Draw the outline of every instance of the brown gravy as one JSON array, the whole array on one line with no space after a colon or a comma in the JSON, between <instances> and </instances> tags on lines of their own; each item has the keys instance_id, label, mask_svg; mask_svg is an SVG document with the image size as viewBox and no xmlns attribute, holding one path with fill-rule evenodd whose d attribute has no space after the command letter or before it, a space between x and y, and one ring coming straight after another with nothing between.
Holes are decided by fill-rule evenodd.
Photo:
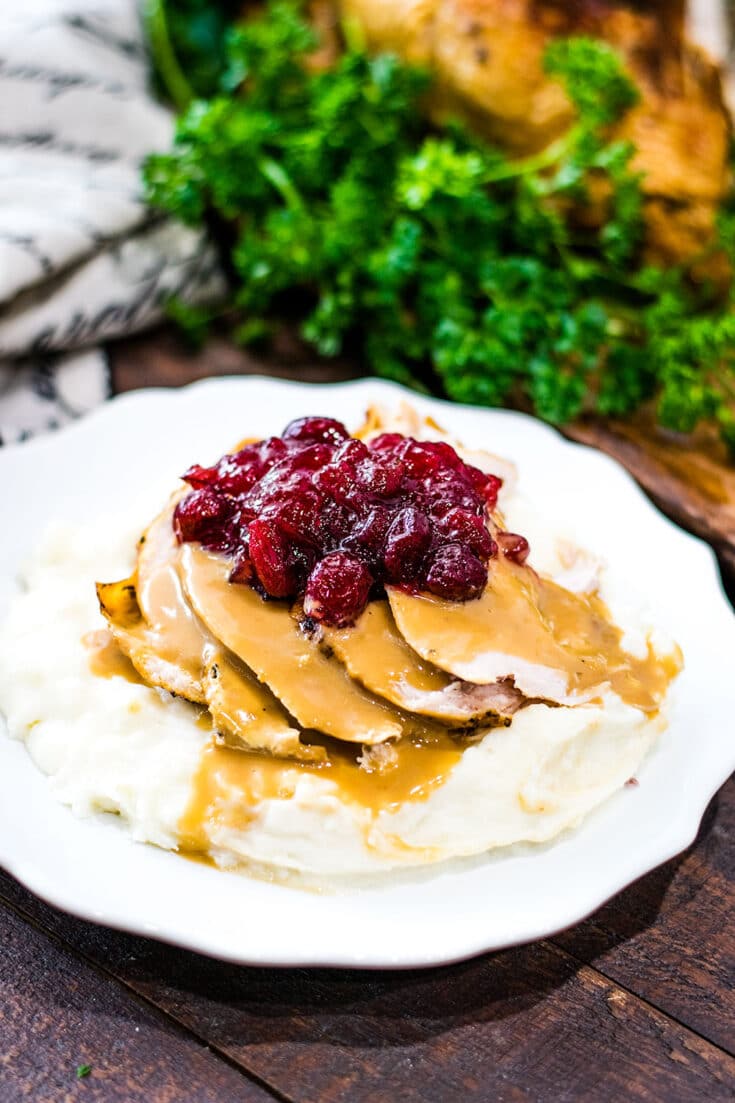
<instances>
[{"instance_id":1,"label":"brown gravy","mask_svg":"<svg viewBox=\"0 0 735 1103\"><path fill-rule=\"evenodd\" d=\"M402 686L421 692L440 692L453 682L450 676L423 660L411 649L397 630L387 600L371 601L354 626L340 629L323 626L321 639L347 668L351 676L372 691L401 706Z\"/></svg>"},{"instance_id":2,"label":"brown gravy","mask_svg":"<svg viewBox=\"0 0 735 1103\"><path fill-rule=\"evenodd\" d=\"M88 663L91 673L96 676L106 678L121 677L129 682L137 684L145 684L144 680L139 674L128 657L121 650L109 631L105 629L87 632L82 638L82 642L89 653Z\"/></svg>"},{"instance_id":3,"label":"brown gravy","mask_svg":"<svg viewBox=\"0 0 735 1103\"><path fill-rule=\"evenodd\" d=\"M402 635L423 657L446 670L461 675L463 667L484 654L509 656L507 675L513 673L512 657L564 674L568 692L583 693L607 682L625 702L647 712L656 711L672 678L681 670L682 660L678 647L671 654L659 656L649 644L646 658L638 659L621 648L622 632L611 620L605 604L598 596L573 594L531 570L503 559L492 561L488 585L480 598L464 603L451 603L426 594L414 595L392 590L390 594L391 607Z\"/></svg>"},{"instance_id":4,"label":"brown gravy","mask_svg":"<svg viewBox=\"0 0 735 1103\"><path fill-rule=\"evenodd\" d=\"M301 631L286 602L265 601L247 585L232 585L228 580L230 565L225 558L186 543L181 550L181 571L186 593L198 615L214 637L241 660L263 682L304 729L319 731L348 742L370 744L401 736L416 726L412 718L370 694L351 678L345 668L322 653L314 642Z\"/></svg>"},{"instance_id":5,"label":"brown gravy","mask_svg":"<svg viewBox=\"0 0 735 1103\"><path fill-rule=\"evenodd\" d=\"M326 761L319 763L287 761L267 755L243 753L215 743L208 745L202 756L189 805L179 824L183 850L195 853L206 852L210 846L207 828L212 822L244 829L257 813L257 805L264 799L287 799L293 795L297 780L304 774L334 781L341 797L369 811L373 816L382 810L389 810L406 801L420 801L444 783L462 757L463 745L446 734L432 736L424 741L418 738L403 740L394 745L395 763L383 771L370 772L359 764L355 748L341 747L329 740Z\"/></svg>"},{"instance_id":6,"label":"brown gravy","mask_svg":"<svg viewBox=\"0 0 735 1103\"><path fill-rule=\"evenodd\" d=\"M201 679L203 667L203 651L209 640L185 597L177 568L178 550L173 531L171 507L167 507L155 520L146 532L139 551L137 577L137 594L139 605L158 655L168 662L179 667L196 683Z\"/></svg>"}]
</instances>

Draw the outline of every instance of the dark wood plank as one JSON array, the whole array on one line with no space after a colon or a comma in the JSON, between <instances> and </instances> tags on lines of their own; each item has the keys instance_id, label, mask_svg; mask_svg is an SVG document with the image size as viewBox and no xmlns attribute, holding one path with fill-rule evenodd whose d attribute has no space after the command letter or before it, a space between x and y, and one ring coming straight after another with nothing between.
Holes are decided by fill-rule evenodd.
<instances>
[{"instance_id":1,"label":"dark wood plank","mask_svg":"<svg viewBox=\"0 0 735 1103\"><path fill-rule=\"evenodd\" d=\"M50 909L7 878L1 879L0 893L59 937L278 1092L301 1101L365 1103L389 1098L426 1103L459 1099L509 1101L594 1099L603 1103L622 1100L727 1100L735 1094L735 1059L556 946L546 943L515 949L445 969L392 974L239 968L138 938L97 928Z\"/></svg>"},{"instance_id":2,"label":"dark wood plank","mask_svg":"<svg viewBox=\"0 0 735 1103\"><path fill-rule=\"evenodd\" d=\"M696 846L623 892L584 923L555 939L557 944L684 1023L735 1055L735 930L732 923L735 910L735 778L730 779L717 796L705 816Z\"/></svg>"},{"instance_id":3,"label":"dark wood plank","mask_svg":"<svg viewBox=\"0 0 735 1103\"><path fill-rule=\"evenodd\" d=\"M216 1103L223 1100L234 1103L267 1103L273 1096L245 1078L243 1074L107 976L30 925L5 905L0 908L0 1103L15 1103L26 1098L34 1103L62 1103L67 1100L174 1103ZM84 1064L92 1067L90 1074L79 1081L75 1070Z\"/></svg>"},{"instance_id":4,"label":"dark wood plank","mask_svg":"<svg viewBox=\"0 0 735 1103\"><path fill-rule=\"evenodd\" d=\"M318 359L288 332L281 333L268 356L239 348L225 339L213 338L200 351L193 351L168 327L155 332L116 343L109 348L113 390L118 393L149 386L179 387L201 379L216 376L263 374L279 378L295 379L311 383L335 382L357 377L359 373L355 365L345 361L327 361Z\"/></svg>"}]
</instances>

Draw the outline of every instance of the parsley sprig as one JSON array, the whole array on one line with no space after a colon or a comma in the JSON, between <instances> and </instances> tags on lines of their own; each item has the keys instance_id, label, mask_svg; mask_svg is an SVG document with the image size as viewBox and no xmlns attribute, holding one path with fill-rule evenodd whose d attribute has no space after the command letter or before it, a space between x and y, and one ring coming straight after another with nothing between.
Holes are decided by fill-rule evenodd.
<instances>
[{"instance_id":1,"label":"parsley sprig","mask_svg":"<svg viewBox=\"0 0 735 1103\"><path fill-rule=\"evenodd\" d=\"M179 119L172 151L148 158L143 174L150 204L190 225L215 225L233 285L225 311L243 342L266 332L273 319L296 311L304 338L325 357L356 350L370 372L473 404L527 403L543 418L561 424L588 410L624 417L652 397L662 423L686 432L703 419L715 420L734 451L735 316L709 288L694 284L685 268L661 270L641 263L643 208L640 177L632 169L633 146L610 137L610 128L639 98L616 53L604 43L583 37L553 41L545 54L547 71L563 82L578 115L569 131L536 155L513 160L454 125L431 127L422 108L430 76L390 55L369 56L353 42L328 71L316 71L306 62L316 40L293 0L271 0L262 15L232 28L226 36L217 94L191 100ZM201 332L209 313L174 303L173 312L193 332ZM735 216L724 211L721 246L735 242ZM583 217L592 206L603 218Z\"/></svg>"}]
</instances>

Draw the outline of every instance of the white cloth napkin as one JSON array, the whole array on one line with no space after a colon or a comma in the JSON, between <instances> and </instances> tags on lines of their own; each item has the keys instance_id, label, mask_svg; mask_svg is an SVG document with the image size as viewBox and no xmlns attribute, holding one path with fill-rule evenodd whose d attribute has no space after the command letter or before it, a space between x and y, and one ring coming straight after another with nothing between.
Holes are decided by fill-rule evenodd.
<instances>
[{"instance_id":1,"label":"white cloth napkin","mask_svg":"<svg viewBox=\"0 0 735 1103\"><path fill-rule=\"evenodd\" d=\"M213 298L222 288L213 250L199 234L152 216L141 199L140 164L147 153L169 146L173 123L170 113L154 101L148 82L148 66L136 0L2 0L0 7L0 441L10 442L61 424L98 404L109 392L107 365L97 345L103 340L144 327L161 315L163 302L173 293L187 299Z\"/></svg>"}]
</instances>

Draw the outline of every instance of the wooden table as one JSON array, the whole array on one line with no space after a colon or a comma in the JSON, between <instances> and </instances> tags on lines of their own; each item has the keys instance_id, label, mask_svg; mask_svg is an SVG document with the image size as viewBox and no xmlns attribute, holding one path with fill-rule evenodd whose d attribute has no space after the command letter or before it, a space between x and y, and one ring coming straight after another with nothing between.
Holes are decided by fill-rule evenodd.
<instances>
[{"instance_id":1,"label":"wooden table","mask_svg":"<svg viewBox=\"0 0 735 1103\"><path fill-rule=\"evenodd\" d=\"M534 945L508 950L447 968L402 973L240 968L73 919L39 901L8 876L0 876L0 1103L87 1100L154 1103L212 1101L438 1101L524 1101L731 1100L735 1098L735 778L711 802L695 844L685 854L643 878L574 929ZM115 350L115 385L179 384L200 375L260 370L265 366L217 342L197 357L186 357L167 334ZM351 368L298 364L298 375L314 381L351 375ZM578 435L606 434L609 451L625 443L624 434L588 426L575 428ZM294 373L288 347L264 367L273 375ZM650 488L672 513L679 509L681 496L659 484ZM648 473L657 460L633 455ZM76 1069L87 1064L92 1072L78 1080ZM727 539L719 549L727 561Z\"/></svg>"}]
</instances>

